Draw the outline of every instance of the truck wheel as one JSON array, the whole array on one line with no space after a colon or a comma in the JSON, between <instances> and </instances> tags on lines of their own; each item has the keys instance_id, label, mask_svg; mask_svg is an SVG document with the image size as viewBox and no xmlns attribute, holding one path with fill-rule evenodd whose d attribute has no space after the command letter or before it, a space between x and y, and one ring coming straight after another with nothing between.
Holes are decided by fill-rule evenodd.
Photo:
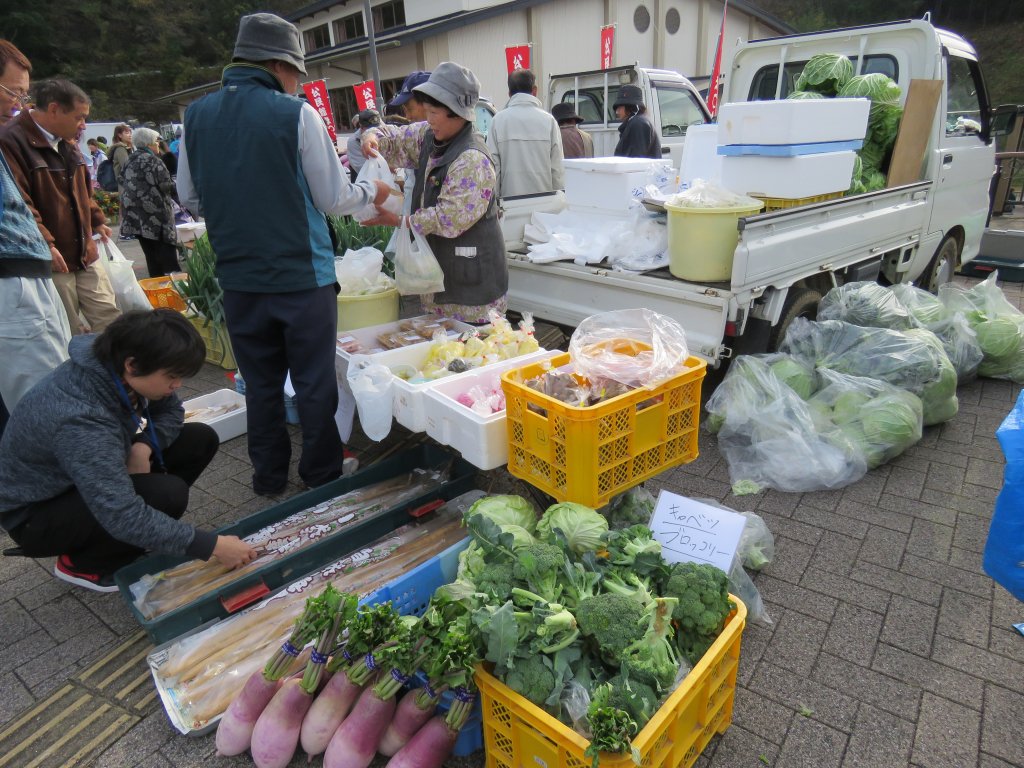
<instances>
[{"instance_id":1,"label":"truck wheel","mask_svg":"<svg viewBox=\"0 0 1024 768\"><path fill-rule=\"evenodd\" d=\"M960 246L959 241L954 235L947 235L941 243L934 256L922 276L922 287L929 292L937 295L940 286L951 282L960 256Z\"/></svg>"},{"instance_id":2,"label":"truck wheel","mask_svg":"<svg viewBox=\"0 0 1024 768\"><path fill-rule=\"evenodd\" d=\"M787 296L779 321L773 328L769 338L768 349L771 353L777 350L789 327L796 318L802 317L811 320L816 319L819 305L823 295L819 291L809 288L791 288Z\"/></svg>"}]
</instances>

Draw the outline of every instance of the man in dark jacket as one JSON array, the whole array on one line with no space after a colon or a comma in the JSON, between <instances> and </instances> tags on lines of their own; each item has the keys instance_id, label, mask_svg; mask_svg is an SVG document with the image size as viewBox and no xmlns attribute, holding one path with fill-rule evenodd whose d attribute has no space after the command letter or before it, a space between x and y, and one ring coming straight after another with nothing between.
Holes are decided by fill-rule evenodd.
<instances>
[{"instance_id":1,"label":"man in dark jacket","mask_svg":"<svg viewBox=\"0 0 1024 768\"><path fill-rule=\"evenodd\" d=\"M623 121L619 128L620 138L614 151L614 156L661 159L662 155L660 141L657 131L647 115L647 109L643 102L643 94L640 87L633 85L622 85L619 89L613 108L617 117Z\"/></svg>"},{"instance_id":2,"label":"man in dark jacket","mask_svg":"<svg viewBox=\"0 0 1024 768\"><path fill-rule=\"evenodd\" d=\"M98 247L92 236L95 231L105 242L112 233L91 193L91 182L83 156L71 143L83 128L90 109L90 100L84 92L72 83L60 79L42 82L36 89L36 106L20 113L0 129L0 145L24 198L31 208L42 236L50 249L54 284L66 311L72 334L85 332L79 318L81 311L93 332L103 331L120 313L115 303L113 290L105 269L97 263Z\"/></svg>"},{"instance_id":3,"label":"man in dark jacket","mask_svg":"<svg viewBox=\"0 0 1024 768\"><path fill-rule=\"evenodd\" d=\"M592 136L587 132L579 129L578 125L583 122L583 118L577 114L571 103L561 102L553 107L551 111L559 126L564 159L594 158L594 148Z\"/></svg>"},{"instance_id":4,"label":"man in dark jacket","mask_svg":"<svg viewBox=\"0 0 1024 768\"><path fill-rule=\"evenodd\" d=\"M0 524L28 557L58 556L54 574L60 579L99 592L117 591L112 574L147 550L204 559L214 556L231 569L255 558L255 550L235 536L219 536L180 521L188 504L189 488L217 453L218 437L206 424L183 424L184 410L176 392L184 376L192 376L202 367L206 350L196 330L181 314L171 309L128 313L111 324L103 334L76 337L70 344L71 359L40 381L14 409L0 443Z\"/></svg>"},{"instance_id":5,"label":"man in dark jacket","mask_svg":"<svg viewBox=\"0 0 1024 768\"><path fill-rule=\"evenodd\" d=\"M242 17L232 63L223 72L223 88L188 106L180 151L177 181L180 202L193 213L205 216L211 244L217 256L216 274L224 291L224 311L233 350L246 384L249 456L253 464L253 489L260 495L274 495L286 490L292 443L286 428L283 388L288 371L295 387L303 440L298 476L309 486L321 485L342 475L343 447L334 418L339 398L334 364L337 335L336 275L329 226L324 214L349 215L371 203L383 203L391 189L381 181L352 183L342 168L321 117L310 104L293 96L306 72L298 28L274 14L258 13Z\"/></svg>"}]
</instances>

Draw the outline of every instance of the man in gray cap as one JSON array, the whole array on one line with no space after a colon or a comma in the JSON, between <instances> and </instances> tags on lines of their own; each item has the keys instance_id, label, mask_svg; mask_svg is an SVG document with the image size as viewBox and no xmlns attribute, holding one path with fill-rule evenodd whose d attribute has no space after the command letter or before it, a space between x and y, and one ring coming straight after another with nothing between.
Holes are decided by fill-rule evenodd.
<instances>
[{"instance_id":1,"label":"man in gray cap","mask_svg":"<svg viewBox=\"0 0 1024 768\"><path fill-rule=\"evenodd\" d=\"M640 87L633 85L622 85L619 89L613 108L617 117L623 121L619 128L620 138L614 151L614 156L662 159L662 154L659 136L647 115L647 109L643 102L643 93Z\"/></svg>"},{"instance_id":2,"label":"man in gray cap","mask_svg":"<svg viewBox=\"0 0 1024 768\"><path fill-rule=\"evenodd\" d=\"M246 385L249 455L254 467L253 488L260 495L274 495L286 490L291 444L285 421L283 387L289 369L296 392L304 442L298 475L309 487L320 485L341 476L344 450L334 420L338 399L334 365L337 321L334 251L325 214L349 214L388 197L388 187L381 182L353 184L341 166L322 120L312 106L293 95L306 72L298 29L273 13L255 13L241 18L232 64L224 69L221 89L190 105L186 112L177 183L181 202L194 213L204 215L212 247L217 256L216 273L224 294L224 311L232 347Z\"/></svg>"}]
</instances>

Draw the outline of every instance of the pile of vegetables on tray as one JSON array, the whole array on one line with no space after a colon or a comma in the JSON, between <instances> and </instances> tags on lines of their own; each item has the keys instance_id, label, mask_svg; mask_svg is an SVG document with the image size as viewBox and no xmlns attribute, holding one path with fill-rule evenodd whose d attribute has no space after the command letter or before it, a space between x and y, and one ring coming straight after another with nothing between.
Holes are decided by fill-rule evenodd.
<instances>
[{"instance_id":1,"label":"pile of vegetables on tray","mask_svg":"<svg viewBox=\"0 0 1024 768\"><path fill-rule=\"evenodd\" d=\"M215 559L189 561L166 570L144 576L131 586L135 606L146 619L154 619L241 579L282 557L293 554L321 541L344 533L440 486L447 480L447 472L417 469L393 478L357 489L291 515L246 537L246 541L260 552L258 556L246 565L233 570L226 568Z\"/></svg>"},{"instance_id":2,"label":"pile of vegetables on tray","mask_svg":"<svg viewBox=\"0 0 1024 768\"><path fill-rule=\"evenodd\" d=\"M489 315L490 325L473 332L468 332L455 338L439 335L431 345L428 355L421 369L408 380L414 383L433 380L455 373L461 373L491 363L518 357L539 350L539 345L534 336L533 317L525 312L517 328L513 328L510 322L494 310Z\"/></svg>"},{"instance_id":3,"label":"pile of vegetables on tray","mask_svg":"<svg viewBox=\"0 0 1024 768\"><path fill-rule=\"evenodd\" d=\"M864 143L858 154L849 194L856 194L885 188L889 161L903 112L900 100L902 93L895 81L880 72L854 76L854 64L848 57L836 54L819 54L810 58L795 83L796 90L788 95L789 99L824 98L867 98L872 100Z\"/></svg>"},{"instance_id":4,"label":"pile of vegetables on tray","mask_svg":"<svg viewBox=\"0 0 1024 768\"><path fill-rule=\"evenodd\" d=\"M330 583L338 590L362 596L367 595L464 538L458 515L439 514L422 523L407 525L371 544L302 578L254 606L198 632L180 638L150 657L150 664L159 687L165 692L164 701L172 721L182 730L200 729L220 717L254 671L260 669L268 654L288 638L291 626L302 613L305 599L312 592ZM274 668L283 675L290 674L306 661L308 650L291 658L286 669Z\"/></svg>"}]
</instances>

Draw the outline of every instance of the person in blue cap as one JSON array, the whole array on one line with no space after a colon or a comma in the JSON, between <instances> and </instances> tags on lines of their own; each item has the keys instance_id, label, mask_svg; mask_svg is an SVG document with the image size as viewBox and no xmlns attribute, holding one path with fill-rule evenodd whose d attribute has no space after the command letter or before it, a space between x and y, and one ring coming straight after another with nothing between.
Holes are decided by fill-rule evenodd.
<instances>
[{"instance_id":1,"label":"person in blue cap","mask_svg":"<svg viewBox=\"0 0 1024 768\"><path fill-rule=\"evenodd\" d=\"M411 122L426 121L426 113L424 104L414 90L418 86L426 83L430 76L431 71L414 71L406 77L399 92L388 103L389 109L401 108L405 118Z\"/></svg>"}]
</instances>

